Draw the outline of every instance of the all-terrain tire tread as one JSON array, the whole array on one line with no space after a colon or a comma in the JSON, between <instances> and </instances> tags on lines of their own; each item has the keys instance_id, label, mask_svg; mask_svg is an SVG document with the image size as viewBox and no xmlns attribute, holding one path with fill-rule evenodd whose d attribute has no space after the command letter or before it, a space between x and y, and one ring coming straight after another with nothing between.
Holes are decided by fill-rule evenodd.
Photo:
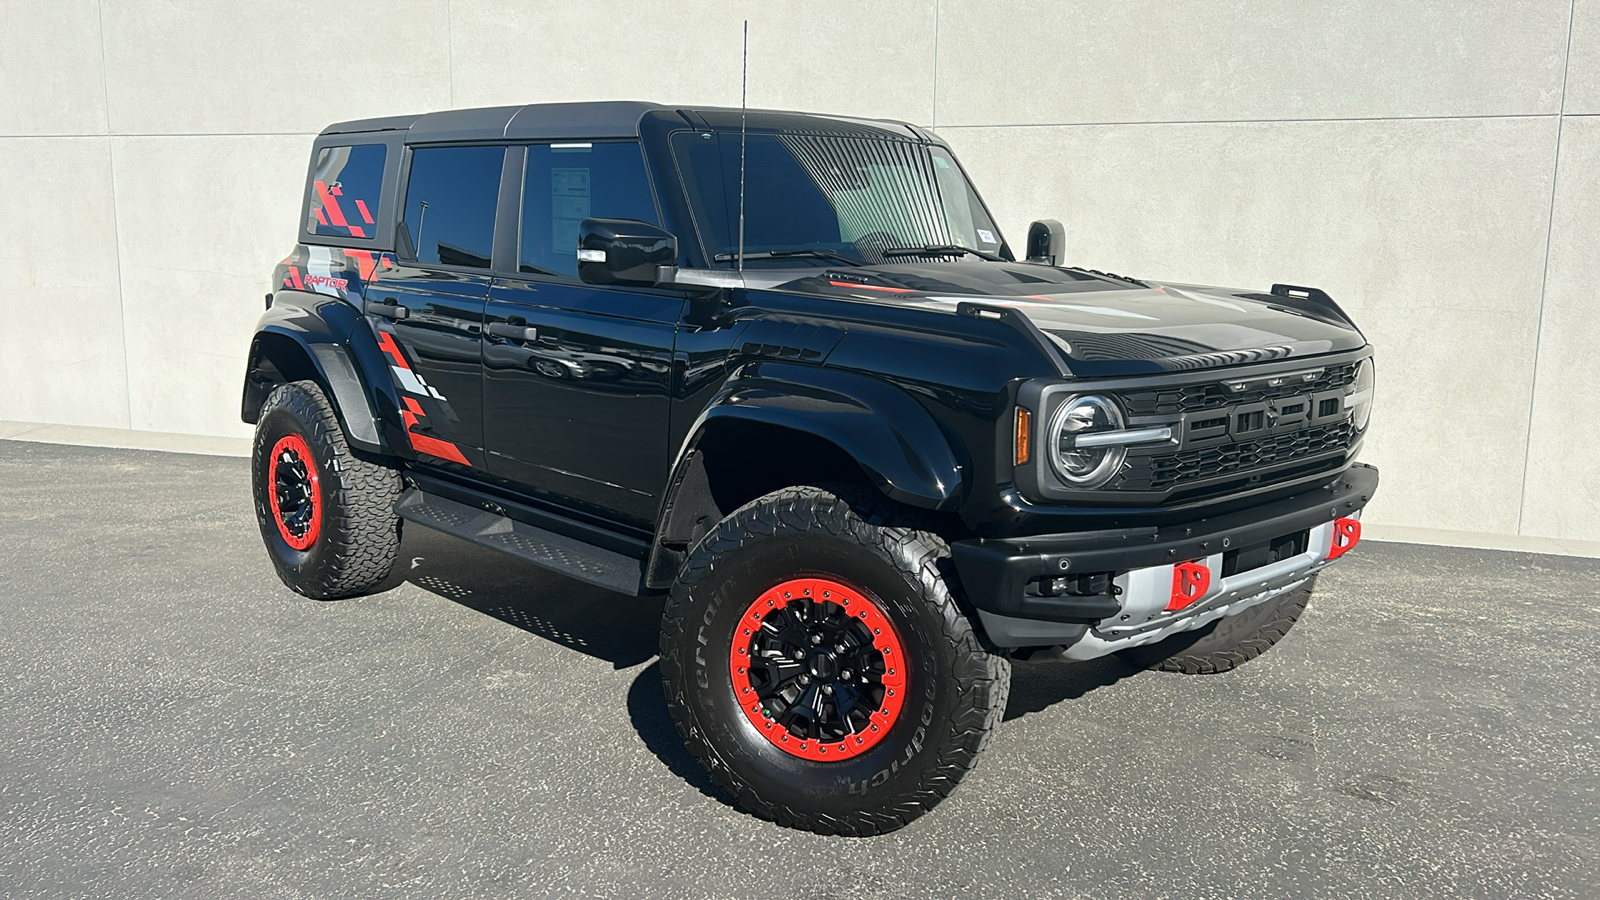
<instances>
[{"instance_id":1,"label":"all-terrain tire tread","mask_svg":"<svg viewBox=\"0 0 1600 900\"><path fill-rule=\"evenodd\" d=\"M280 409L292 416L307 430L308 443L315 453L324 502L323 539L331 542L328 565L318 567L312 577L288 583L292 589L314 599L334 599L368 592L389 577L399 553L401 524L393 509L404 485L398 470L359 458L351 452L335 413L320 386L311 381L299 381L277 386L262 406L259 421L266 422L270 414ZM255 449L258 458L270 451L269 432L258 428ZM271 517L269 510L258 509L259 516Z\"/></svg>"},{"instance_id":2,"label":"all-terrain tire tread","mask_svg":"<svg viewBox=\"0 0 1600 900\"><path fill-rule=\"evenodd\" d=\"M939 750L934 762L924 768L918 785L877 810L841 816L810 812L772 802L721 761L711 744L699 733L687 698L668 690L668 706L681 738L715 783L732 795L741 807L778 824L825 834L868 836L895 831L932 809L956 787L990 744L1006 706L1010 684L1010 661L985 649L946 586L938 564L951 553L945 541L933 533L895 524L893 511L869 493L831 484L828 489L807 486L787 488L746 504L729 516L690 552L665 605L661 643L661 661L664 685L677 684L685 666L678 654L688 627L683 610L684 601L714 570L717 558L737 551L752 537L772 534L784 526L804 530L817 529L873 547L915 585L920 595L939 611L944 653L954 658L955 686L962 700L944 739L929 738L928 745Z\"/></svg>"}]
</instances>

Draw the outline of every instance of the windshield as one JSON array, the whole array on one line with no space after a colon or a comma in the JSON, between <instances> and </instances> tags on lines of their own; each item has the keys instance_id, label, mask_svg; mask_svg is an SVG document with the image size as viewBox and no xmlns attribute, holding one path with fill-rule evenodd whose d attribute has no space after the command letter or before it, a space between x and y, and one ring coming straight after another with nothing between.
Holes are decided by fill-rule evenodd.
<instances>
[{"instance_id":1,"label":"windshield","mask_svg":"<svg viewBox=\"0 0 1600 900\"><path fill-rule=\"evenodd\" d=\"M938 260L970 253L991 258L1002 250L1003 239L947 149L908 141L815 134L751 134L746 137L744 250L747 265L836 265L841 261L875 264L891 261ZM679 132L671 140L704 251L715 263L731 265L739 243L740 138L737 133ZM894 253L931 247L922 254Z\"/></svg>"}]
</instances>

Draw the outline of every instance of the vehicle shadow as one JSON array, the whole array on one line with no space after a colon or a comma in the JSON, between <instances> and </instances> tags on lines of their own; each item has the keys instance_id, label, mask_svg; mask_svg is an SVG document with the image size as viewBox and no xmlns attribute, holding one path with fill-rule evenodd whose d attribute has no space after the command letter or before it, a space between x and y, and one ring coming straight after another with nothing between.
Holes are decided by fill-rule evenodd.
<instances>
[{"instance_id":1,"label":"vehicle shadow","mask_svg":"<svg viewBox=\"0 0 1600 900\"><path fill-rule=\"evenodd\" d=\"M1123 680L1146 672L1114 656L1083 662L1070 662L1057 660L1013 661L1011 689L1003 721L1011 721L1032 713L1041 712L1064 701L1079 699L1096 690L1109 687Z\"/></svg>"},{"instance_id":2,"label":"vehicle shadow","mask_svg":"<svg viewBox=\"0 0 1600 900\"><path fill-rule=\"evenodd\" d=\"M409 528L403 534L400 563L385 589L408 583L564 647L611 663L616 670L631 668L656 657L662 601L660 597L631 597L578 582L504 555L425 528Z\"/></svg>"},{"instance_id":3,"label":"vehicle shadow","mask_svg":"<svg viewBox=\"0 0 1600 900\"><path fill-rule=\"evenodd\" d=\"M409 583L558 645L609 662L619 671L649 662L632 681L625 701L632 726L645 747L674 774L703 794L729 806L733 805L687 751L666 708L657 656L662 598L633 598L586 585L425 528L411 528L403 535L401 565L384 589Z\"/></svg>"},{"instance_id":4,"label":"vehicle shadow","mask_svg":"<svg viewBox=\"0 0 1600 900\"><path fill-rule=\"evenodd\" d=\"M631 683L626 700L630 721L639 739L671 772L707 796L732 805L685 748L665 705L657 656L662 599L630 597L593 587L427 529L414 527L403 534L400 563L384 590L408 583L561 646L608 662L618 671L648 663ZM1010 694L1003 721L1011 721L1113 685L1145 671L1114 657L1079 663L1052 660L1014 661Z\"/></svg>"}]
</instances>

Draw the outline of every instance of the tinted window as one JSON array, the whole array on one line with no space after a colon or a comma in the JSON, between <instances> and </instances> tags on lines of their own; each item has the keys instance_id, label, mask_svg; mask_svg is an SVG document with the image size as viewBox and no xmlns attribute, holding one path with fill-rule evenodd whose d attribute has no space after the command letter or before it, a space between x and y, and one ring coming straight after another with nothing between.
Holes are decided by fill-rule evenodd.
<instances>
[{"instance_id":1,"label":"tinted window","mask_svg":"<svg viewBox=\"0 0 1600 900\"><path fill-rule=\"evenodd\" d=\"M625 218L659 224L639 145L633 142L536 144L529 147L525 174L519 269L524 272L575 276L579 224L583 218Z\"/></svg>"},{"instance_id":2,"label":"tinted window","mask_svg":"<svg viewBox=\"0 0 1600 900\"><path fill-rule=\"evenodd\" d=\"M886 261L883 250L955 244L990 253L999 252L1002 239L952 158L942 148L906 141L823 135L748 135L745 150L745 251L752 252L812 249L871 263ZM683 131L672 138L677 163L705 250L713 257L731 257L738 247L740 136Z\"/></svg>"},{"instance_id":3,"label":"tinted window","mask_svg":"<svg viewBox=\"0 0 1600 900\"><path fill-rule=\"evenodd\" d=\"M499 183L505 152L502 146L427 148L413 151L402 226L418 262L485 268L490 267Z\"/></svg>"},{"instance_id":4,"label":"tinted window","mask_svg":"<svg viewBox=\"0 0 1600 900\"><path fill-rule=\"evenodd\" d=\"M374 236L387 149L381 144L323 148L318 154L312 173L310 208L306 229L313 234L369 238Z\"/></svg>"}]
</instances>

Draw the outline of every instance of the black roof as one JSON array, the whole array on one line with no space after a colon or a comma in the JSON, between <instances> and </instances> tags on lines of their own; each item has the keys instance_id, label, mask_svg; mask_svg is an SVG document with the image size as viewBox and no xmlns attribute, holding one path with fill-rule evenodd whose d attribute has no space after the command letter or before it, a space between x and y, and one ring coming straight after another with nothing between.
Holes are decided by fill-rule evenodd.
<instances>
[{"instance_id":1,"label":"black roof","mask_svg":"<svg viewBox=\"0 0 1600 900\"><path fill-rule=\"evenodd\" d=\"M681 118L688 127L737 128L742 114L751 129L765 128L867 131L888 136L930 138L914 126L898 121L769 110L747 110L712 107L671 107L643 101L594 101L451 110L415 115L364 119L333 124L324 129L322 135L404 131L408 143L463 140L597 138L637 137L641 119L654 112Z\"/></svg>"}]
</instances>

